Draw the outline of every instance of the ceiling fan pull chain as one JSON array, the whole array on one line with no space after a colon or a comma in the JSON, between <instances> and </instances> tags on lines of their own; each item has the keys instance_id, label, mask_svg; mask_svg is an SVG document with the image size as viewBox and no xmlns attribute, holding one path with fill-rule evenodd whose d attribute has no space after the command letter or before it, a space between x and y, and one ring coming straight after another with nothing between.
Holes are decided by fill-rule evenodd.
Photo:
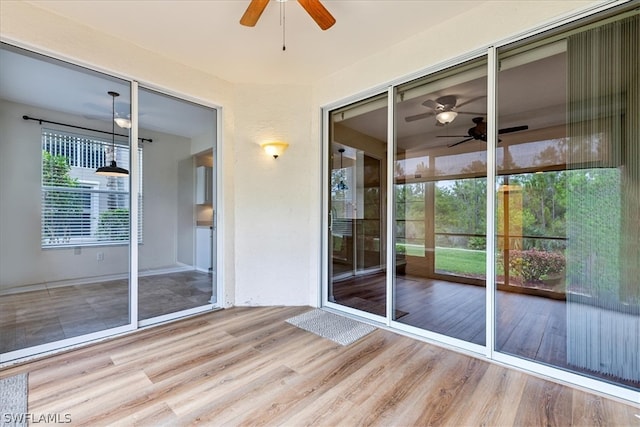
<instances>
[{"instance_id":1,"label":"ceiling fan pull chain","mask_svg":"<svg viewBox=\"0 0 640 427\"><path fill-rule=\"evenodd\" d=\"M286 1L282 1L281 3L280 1L280 21L282 28L282 45L283 43L282 50L284 51L286 50L285 39L285 26L286 28L285 21L285 15Z\"/></svg>"}]
</instances>

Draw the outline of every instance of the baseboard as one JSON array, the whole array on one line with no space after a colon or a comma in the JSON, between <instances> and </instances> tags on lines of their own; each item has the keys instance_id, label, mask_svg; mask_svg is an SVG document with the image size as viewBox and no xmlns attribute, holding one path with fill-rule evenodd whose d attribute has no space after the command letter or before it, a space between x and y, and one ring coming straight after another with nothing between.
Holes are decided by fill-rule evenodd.
<instances>
[{"instance_id":1,"label":"baseboard","mask_svg":"<svg viewBox=\"0 0 640 427\"><path fill-rule=\"evenodd\" d=\"M0 296L28 292L45 290L71 286L77 286L93 284L101 282L126 279L129 277L128 273L115 274L92 277L84 278L72 279L26 285L0 290ZM180 264L174 266L152 269L143 270L139 271L138 276L143 277L165 274L176 273L180 272L198 270L192 266Z\"/></svg>"}]
</instances>

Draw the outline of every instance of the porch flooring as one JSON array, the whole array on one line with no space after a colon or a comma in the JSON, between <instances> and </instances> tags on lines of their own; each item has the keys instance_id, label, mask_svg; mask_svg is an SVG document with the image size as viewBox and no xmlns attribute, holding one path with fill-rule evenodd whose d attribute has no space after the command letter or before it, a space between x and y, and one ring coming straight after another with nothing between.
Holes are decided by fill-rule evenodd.
<instances>
[{"instance_id":1,"label":"porch flooring","mask_svg":"<svg viewBox=\"0 0 640 427\"><path fill-rule=\"evenodd\" d=\"M219 426L467 426L475 425L498 426L630 426L638 424L639 408L436 346L379 328L351 345L342 346L286 323L287 318L308 311L310 307L239 307L198 315L0 371L0 378L28 371L28 411L37 414L57 414L61 419L70 418L71 425L158 426L214 425Z\"/></svg>"},{"instance_id":2,"label":"porch flooring","mask_svg":"<svg viewBox=\"0 0 640 427\"><path fill-rule=\"evenodd\" d=\"M626 385L640 390L640 381L623 380L572 366L567 361L567 306L565 301L539 296L502 291L496 293L496 351L591 376L598 379ZM483 346L486 340L486 295L484 286L478 286L411 276L396 276L395 305L396 320L401 323ZM333 291L335 302L375 314L385 316L386 285L384 273L378 273L334 282Z\"/></svg>"}]
</instances>

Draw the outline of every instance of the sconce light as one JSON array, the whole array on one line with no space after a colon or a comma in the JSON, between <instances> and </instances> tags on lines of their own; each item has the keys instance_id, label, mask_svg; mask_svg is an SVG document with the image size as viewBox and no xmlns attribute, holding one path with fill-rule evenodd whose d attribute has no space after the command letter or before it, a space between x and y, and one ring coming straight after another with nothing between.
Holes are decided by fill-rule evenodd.
<instances>
[{"instance_id":1,"label":"sconce light","mask_svg":"<svg viewBox=\"0 0 640 427\"><path fill-rule=\"evenodd\" d=\"M457 117L458 113L454 111L448 110L450 111L443 111L439 113L436 115L436 119L439 123L443 124L447 124L451 122Z\"/></svg>"},{"instance_id":2,"label":"sconce light","mask_svg":"<svg viewBox=\"0 0 640 427\"><path fill-rule=\"evenodd\" d=\"M285 142L281 141L270 141L268 142L261 143L261 147L270 155L271 155L275 158L279 157L286 149L289 144Z\"/></svg>"}]
</instances>

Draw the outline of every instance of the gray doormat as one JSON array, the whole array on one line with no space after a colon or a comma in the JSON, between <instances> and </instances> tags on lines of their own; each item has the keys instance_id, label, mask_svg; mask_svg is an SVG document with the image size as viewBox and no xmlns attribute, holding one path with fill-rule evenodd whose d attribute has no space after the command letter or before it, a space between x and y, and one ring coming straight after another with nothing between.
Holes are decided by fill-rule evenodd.
<instances>
[{"instance_id":1,"label":"gray doormat","mask_svg":"<svg viewBox=\"0 0 640 427\"><path fill-rule=\"evenodd\" d=\"M324 311L320 309L315 309L310 311L286 320L286 322L302 329L333 341L341 345L345 346L354 342L375 330L375 327L346 317Z\"/></svg>"},{"instance_id":2,"label":"gray doormat","mask_svg":"<svg viewBox=\"0 0 640 427\"><path fill-rule=\"evenodd\" d=\"M0 379L0 425L9 427L20 426L27 426L25 415L27 413L28 381L27 373L23 373L15 376Z\"/></svg>"}]
</instances>

